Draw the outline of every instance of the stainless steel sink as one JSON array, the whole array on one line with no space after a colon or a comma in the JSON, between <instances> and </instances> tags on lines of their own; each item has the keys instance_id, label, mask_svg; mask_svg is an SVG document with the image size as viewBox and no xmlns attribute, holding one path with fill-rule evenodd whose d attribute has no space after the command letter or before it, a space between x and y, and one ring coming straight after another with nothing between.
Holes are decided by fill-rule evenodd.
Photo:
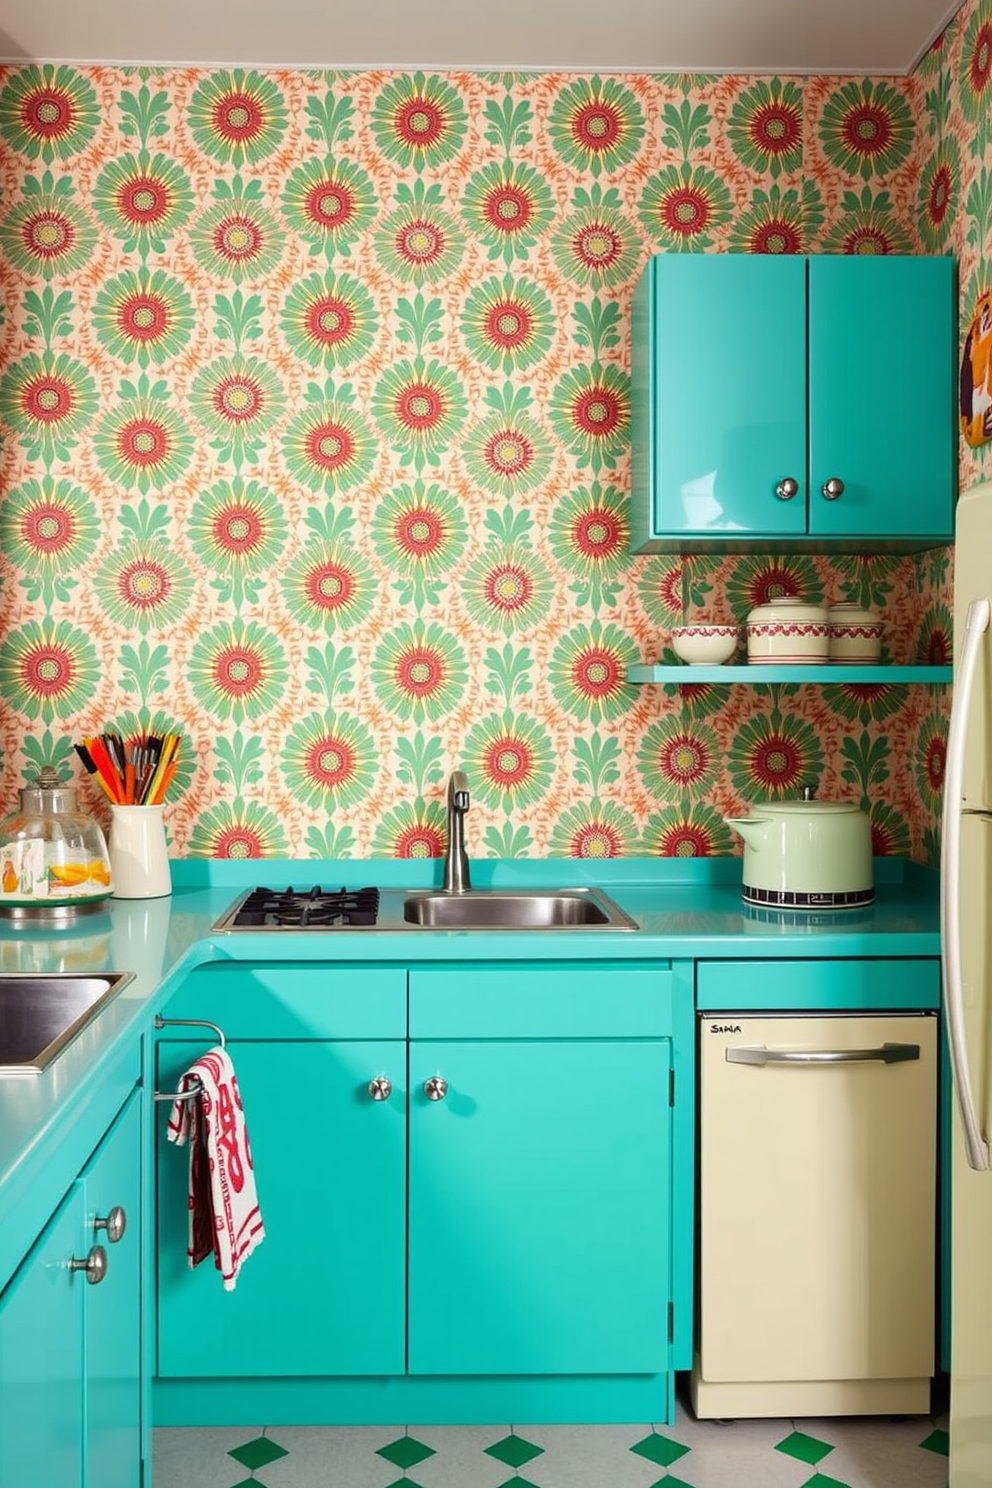
<instances>
[{"instance_id":1,"label":"stainless steel sink","mask_svg":"<svg viewBox=\"0 0 992 1488\"><path fill-rule=\"evenodd\" d=\"M636 930L639 926L600 890L583 889L562 891L473 891L463 894L427 892L410 894L404 900L403 913L405 922L434 929L491 930Z\"/></svg>"},{"instance_id":2,"label":"stainless steel sink","mask_svg":"<svg viewBox=\"0 0 992 1488\"><path fill-rule=\"evenodd\" d=\"M132 977L133 973L103 973L81 974L54 973L50 974L0 974L0 1077L40 1074L82 1030L100 1010Z\"/></svg>"}]
</instances>

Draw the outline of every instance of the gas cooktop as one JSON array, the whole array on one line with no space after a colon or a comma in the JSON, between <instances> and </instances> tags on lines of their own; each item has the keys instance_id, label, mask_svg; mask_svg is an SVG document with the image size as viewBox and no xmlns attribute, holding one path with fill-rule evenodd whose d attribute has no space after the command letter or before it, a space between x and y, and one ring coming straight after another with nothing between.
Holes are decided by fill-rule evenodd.
<instances>
[{"instance_id":1,"label":"gas cooktop","mask_svg":"<svg viewBox=\"0 0 992 1488\"><path fill-rule=\"evenodd\" d=\"M275 930L326 930L338 927L373 926L377 921L380 897L379 890L373 887L354 889L324 889L318 885L300 890L289 888L275 890L264 887L254 888L240 898L214 926L214 930L270 931Z\"/></svg>"}]
</instances>

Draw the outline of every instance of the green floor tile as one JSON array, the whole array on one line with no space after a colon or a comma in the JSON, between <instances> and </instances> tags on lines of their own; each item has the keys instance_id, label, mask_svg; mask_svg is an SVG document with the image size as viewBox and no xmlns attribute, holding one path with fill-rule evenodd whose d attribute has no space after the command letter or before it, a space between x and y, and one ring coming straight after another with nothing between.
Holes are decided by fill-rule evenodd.
<instances>
[{"instance_id":1,"label":"green floor tile","mask_svg":"<svg viewBox=\"0 0 992 1488\"><path fill-rule=\"evenodd\" d=\"M511 1434L493 1445L484 1449L485 1453L493 1457L508 1466L518 1468L543 1453L544 1449L536 1446L515 1434Z\"/></svg>"},{"instance_id":2,"label":"green floor tile","mask_svg":"<svg viewBox=\"0 0 992 1488\"><path fill-rule=\"evenodd\" d=\"M833 1446L816 1439L802 1432L794 1431L775 1446L775 1450L813 1466L834 1450Z\"/></svg>"},{"instance_id":3,"label":"green floor tile","mask_svg":"<svg viewBox=\"0 0 992 1488\"><path fill-rule=\"evenodd\" d=\"M653 1432L631 1447L630 1451L644 1457L660 1466L668 1467L691 1450L687 1446L657 1432Z\"/></svg>"},{"instance_id":4,"label":"green floor tile","mask_svg":"<svg viewBox=\"0 0 992 1488\"><path fill-rule=\"evenodd\" d=\"M266 1437L259 1437L227 1452L228 1454L249 1470L254 1471L287 1455L287 1450Z\"/></svg>"},{"instance_id":5,"label":"green floor tile","mask_svg":"<svg viewBox=\"0 0 992 1488\"><path fill-rule=\"evenodd\" d=\"M941 1429L935 1429L919 1444L921 1448L945 1456L949 1456L949 1433Z\"/></svg>"},{"instance_id":6,"label":"green floor tile","mask_svg":"<svg viewBox=\"0 0 992 1488\"><path fill-rule=\"evenodd\" d=\"M409 1436L405 1436L377 1450L377 1454L383 1457L404 1471L434 1455L436 1450L429 1447Z\"/></svg>"},{"instance_id":7,"label":"green floor tile","mask_svg":"<svg viewBox=\"0 0 992 1488\"><path fill-rule=\"evenodd\" d=\"M517 1475L498 1486L500 1488L538 1488L538 1485L533 1484L528 1480Z\"/></svg>"},{"instance_id":8,"label":"green floor tile","mask_svg":"<svg viewBox=\"0 0 992 1488\"><path fill-rule=\"evenodd\" d=\"M251 1479L245 1479L237 1484L233 1485L233 1488L265 1488L265 1484L259 1479L253 1476Z\"/></svg>"},{"instance_id":9,"label":"green floor tile","mask_svg":"<svg viewBox=\"0 0 992 1488\"><path fill-rule=\"evenodd\" d=\"M823 1474L817 1473L804 1486L804 1488L849 1488L851 1486L834 1478Z\"/></svg>"}]
</instances>

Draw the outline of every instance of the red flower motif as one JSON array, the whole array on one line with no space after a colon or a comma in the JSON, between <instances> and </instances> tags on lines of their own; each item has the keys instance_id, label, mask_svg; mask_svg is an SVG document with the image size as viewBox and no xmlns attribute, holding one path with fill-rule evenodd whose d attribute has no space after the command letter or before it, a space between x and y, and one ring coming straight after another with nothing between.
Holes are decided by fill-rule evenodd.
<instances>
[{"instance_id":1,"label":"red flower motif","mask_svg":"<svg viewBox=\"0 0 992 1488\"><path fill-rule=\"evenodd\" d=\"M530 778L533 770L533 758L530 748L524 740L509 734L505 734L493 739L488 745L483 756L483 767L487 778L493 785L506 792L516 789Z\"/></svg>"},{"instance_id":2,"label":"red flower motif","mask_svg":"<svg viewBox=\"0 0 992 1488\"><path fill-rule=\"evenodd\" d=\"M883 155L890 146L893 138L892 124L889 114L882 108L869 102L863 102L858 106L847 111L843 124L842 133L848 148L859 156L872 157Z\"/></svg>"},{"instance_id":3,"label":"red flower motif","mask_svg":"<svg viewBox=\"0 0 992 1488\"><path fill-rule=\"evenodd\" d=\"M483 204L483 214L488 225L501 232L517 232L527 227L533 215L533 204L529 194L518 186L503 183L489 192Z\"/></svg>"},{"instance_id":4,"label":"red flower motif","mask_svg":"<svg viewBox=\"0 0 992 1488\"><path fill-rule=\"evenodd\" d=\"M571 676L574 687L587 698L602 698L612 694L622 680L620 665L615 653L599 648L592 648L579 653L572 664Z\"/></svg>"},{"instance_id":5,"label":"red flower motif","mask_svg":"<svg viewBox=\"0 0 992 1488\"><path fill-rule=\"evenodd\" d=\"M353 332L354 318L351 306L345 300L338 297L326 296L315 301L308 307L305 322L306 332L313 341L327 347L335 346L346 341Z\"/></svg>"},{"instance_id":6,"label":"red flower motif","mask_svg":"<svg viewBox=\"0 0 992 1488\"><path fill-rule=\"evenodd\" d=\"M36 422L53 426L61 420L71 417L74 410L73 387L66 380L43 373L24 382L20 396L21 407L25 416Z\"/></svg>"},{"instance_id":7,"label":"red flower motif","mask_svg":"<svg viewBox=\"0 0 992 1488\"><path fill-rule=\"evenodd\" d=\"M932 736L928 743L925 755L925 771L930 788L936 794L942 790L945 775L946 759L946 740L938 736Z\"/></svg>"},{"instance_id":8,"label":"red flower motif","mask_svg":"<svg viewBox=\"0 0 992 1488\"><path fill-rule=\"evenodd\" d=\"M711 846L708 835L702 828L686 822L677 822L663 832L660 842L661 856L682 858L708 856Z\"/></svg>"},{"instance_id":9,"label":"red flower motif","mask_svg":"<svg viewBox=\"0 0 992 1488\"><path fill-rule=\"evenodd\" d=\"M534 451L531 442L515 429L505 429L496 432L486 441L483 452L484 461L494 473L503 477L515 477L526 471L533 461Z\"/></svg>"},{"instance_id":10,"label":"red flower motif","mask_svg":"<svg viewBox=\"0 0 992 1488\"><path fill-rule=\"evenodd\" d=\"M444 526L436 511L427 506L420 506L399 512L393 527L393 538L396 546L409 556L428 558L439 549L444 539Z\"/></svg>"},{"instance_id":11,"label":"red flower motif","mask_svg":"<svg viewBox=\"0 0 992 1488\"><path fill-rule=\"evenodd\" d=\"M952 656L952 647L950 638L947 633L939 628L935 628L929 636L927 647L927 664L941 666L950 665Z\"/></svg>"},{"instance_id":12,"label":"red flower motif","mask_svg":"<svg viewBox=\"0 0 992 1488\"><path fill-rule=\"evenodd\" d=\"M66 138L77 125L78 119L71 95L66 91L45 85L27 93L21 101L19 111L21 127L36 140L52 142Z\"/></svg>"},{"instance_id":13,"label":"red flower motif","mask_svg":"<svg viewBox=\"0 0 992 1488\"><path fill-rule=\"evenodd\" d=\"M444 235L434 223L421 219L407 223L396 233L395 246L398 256L405 260L413 267L437 263L442 257L446 248L446 241Z\"/></svg>"},{"instance_id":14,"label":"red flower motif","mask_svg":"<svg viewBox=\"0 0 992 1488\"><path fill-rule=\"evenodd\" d=\"M602 270L610 268L621 256L623 249L622 239L612 226L601 223L589 223L577 231L572 241L574 257L585 267L594 270Z\"/></svg>"},{"instance_id":15,"label":"red flower motif","mask_svg":"<svg viewBox=\"0 0 992 1488\"><path fill-rule=\"evenodd\" d=\"M704 193L684 185L666 193L662 207L662 218L666 226L672 233L688 237L698 234L705 230L710 216L710 204Z\"/></svg>"},{"instance_id":16,"label":"red flower motif","mask_svg":"<svg viewBox=\"0 0 992 1488\"><path fill-rule=\"evenodd\" d=\"M117 579L117 591L122 602L132 611L150 611L169 597L172 586L170 576L163 566L144 558L125 564Z\"/></svg>"},{"instance_id":17,"label":"red flower motif","mask_svg":"<svg viewBox=\"0 0 992 1488\"><path fill-rule=\"evenodd\" d=\"M773 156L787 153L798 144L801 136L801 123L797 110L785 106L780 102L769 102L756 109L749 123L749 132L756 147L764 153Z\"/></svg>"},{"instance_id":18,"label":"red flower motif","mask_svg":"<svg viewBox=\"0 0 992 1488\"><path fill-rule=\"evenodd\" d=\"M576 858L607 858L620 856L622 847L619 835L612 827L598 821L591 821L574 832L569 842L569 856Z\"/></svg>"},{"instance_id":19,"label":"red flower motif","mask_svg":"<svg viewBox=\"0 0 992 1488\"><path fill-rule=\"evenodd\" d=\"M888 824L876 822L872 820L871 828L872 855L876 857L891 856L897 849L897 844Z\"/></svg>"},{"instance_id":20,"label":"red flower motif","mask_svg":"<svg viewBox=\"0 0 992 1488\"><path fill-rule=\"evenodd\" d=\"M430 858L442 857L445 850L445 839L437 829L422 823L401 830L394 842L394 856L401 859Z\"/></svg>"},{"instance_id":21,"label":"red flower motif","mask_svg":"<svg viewBox=\"0 0 992 1488\"><path fill-rule=\"evenodd\" d=\"M622 419L622 410L619 398L613 390L594 385L583 390L573 403L571 415L573 424L584 435L606 438L612 436Z\"/></svg>"},{"instance_id":22,"label":"red flower motif","mask_svg":"<svg viewBox=\"0 0 992 1488\"><path fill-rule=\"evenodd\" d=\"M574 141L584 150L590 152L608 150L615 146L622 133L622 121L616 109L600 101L591 100L574 111L571 122L571 131Z\"/></svg>"},{"instance_id":23,"label":"red flower motif","mask_svg":"<svg viewBox=\"0 0 992 1488\"><path fill-rule=\"evenodd\" d=\"M344 424L327 421L316 425L308 432L305 442L305 452L309 461L324 471L336 471L347 465L354 455L354 444L352 434Z\"/></svg>"},{"instance_id":24,"label":"red flower motif","mask_svg":"<svg viewBox=\"0 0 992 1488\"><path fill-rule=\"evenodd\" d=\"M130 339L139 342L149 342L167 333L169 328L169 303L162 297L143 292L128 295L117 307L116 319L119 330Z\"/></svg>"},{"instance_id":25,"label":"red flower motif","mask_svg":"<svg viewBox=\"0 0 992 1488\"><path fill-rule=\"evenodd\" d=\"M304 767L307 778L327 790L336 790L351 778L355 769L355 757L353 749L347 740L333 734L328 734L313 741L305 755Z\"/></svg>"},{"instance_id":26,"label":"red flower motif","mask_svg":"<svg viewBox=\"0 0 992 1488\"><path fill-rule=\"evenodd\" d=\"M233 91L216 98L212 114L212 125L218 136L230 145L241 145L253 142L261 134L265 122L262 110L257 99L247 93Z\"/></svg>"},{"instance_id":27,"label":"red flower motif","mask_svg":"<svg viewBox=\"0 0 992 1488\"><path fill-rule=\"evenodd\" d=\"M398 421L408 429L414 431L429 429L436 425L444 416L445 409L437 389L429 384L420 382L411 384L400 390L395 400L394 411Z\"/></svg>"},{"instance_id":28,"label":"red flower motif","mask_svg":"<svg viewBox=\"0 0 992 1488\"><path fill-rule=\"evenodd\" d=\"M505 300L491 305L485 319L483 332L492 345L507 351L515 350L526 343L532 331L532 319L527 306L519 302Z\"/></svg>"},{"instance_id":29,"label":"red flower motif","mask_svg":"<svg viewBox=\"0 0 992 1488\"><path fill-rule=\"evenodd\" d=\"M754 573L747 587L748 601L750 606L754 607L772 602L783 597L800 597L801 590L798 580L790 570L773 564Z\"/></svg>"},{"instance_id":30,"label":"red flower motif","mask_svg":"<svg viewBox=\"0 0 992 1488\"><path fill-rule=\"evenodd\" d=\"M249 261L257 255L263 246L263 236L258 224L250 217L240 214L236 214L221 219L213 229L212 238L213 247L218 256L234 264L241 264Z\"/></svg>"},{"instance_id":31,"label":"red flower motif","mask_svg":"<svg viewBox=\"0 0 992 1488\"><path fill-rule=\"evenodd\" d=\"M709 766L707 755L697 739L688 734L683 733L669 740L660 752L659 765L662 772L667 779L684 787L690 786L704 776Z\"/></svg>"},{"instance_id":32,"label":"red flower motif","mask_svg":"<svg viewBox=\"0 0 992 1488\"><path fill-rule=\"evenodd\" d=\"M116 441L119 458L128 465L150 467L166 459L170 451L168 432L161 424L146 418L135 418L124 424L118 431Z\"/></svg>"},{"instance_id":33,"label":"red flower motif","mask_svg":"<svg viewBox=\"0 0 992 1488\"><path fill-rule=\"evenodd\" d=\"M943 223L950 205L952 188L951 174L946 164L942 164L934 174L927 197L926 210L930 221L937 230Z\"/></svg>"},{"instance_id":34,"label":"red flower motif","mask_svg":"<svg viewBox=\"0 0 992 1488\"><path fill-rule=\"evenodd\" d=\"M355 214L355 201L352 193L346 185L329 177L322 182L315 184L307 193L303 206L304 213L315 226L328 230L336 229L349 222Z\"/></svg>"},{"instance_id":35,"label":"red flower motif","mask_svg":"<svg viewBox=\"0 0 992 1488\"><path fill-rule=\"evenodd\" d=\"M131 224L142 225L163 221L168 215L171 207L169 192L163 181L150 176L139 176L124 180L117 191L117 207L122 217Z\"/></svg>"},{"instance_id":36,"label":"red flower motif","mask_svg":"<svg viewBox=\"0 0 992 1488\"><path fill-rule=\"evenodd\" d=\"M969 61L968 68L972 90L977 95L981 95L988 86L992 75L992 21L987 21L979 27Z\"/></svg>"},{"instance_id":37,"label":"red flower motif","mask_svg":"<svg viewBox=\"0 0 992 1488\"><path fill-rule=\"evenodd\" d=\"M307 598L314 607L328 614L346 608L353 596L355 589L354 577L351 571L342 564L331 561L325 561L313 567L307 574L304 588Z\"/></svg>"},{"instance_id":38,"label":"red flower motif","mask_svg":"<svg viewBox=\"0 0 992 1488\"><path fill-rule=\"evenodd\" d=\"M435 100L416 97L404 100L393 115L393 128L398 138L408 147L421 150L430 149L442 136L446 127L446 119L444 113Z\"/></svg>"},{"instance_id":39,"label":"red flower motif","mask_svg":"<svg viewBox=\"0 0 992 1488\"><path fill-rule=\"evenodd\" d=\"M255 381L244 377L233 376L222 379L215 387L212 398L212 406L218 416L235 425L247 422L258 415L263 405L261 389Z\"/></svg>"},{"instance_id":40,"label":"red flower motif","mask_svg":"<svg viewBox=\"0 0 992 1488\"><path fill-rule=\"evenodd\" d=\"M771 734L761 741L751 758L750 767L753 778L766 787L782 787L796 783L802 768L802 758L792 739L776 734Z\"/></svg>"},{"instance_id":41,"label":"red flower motif","mask_svg":"<svg viewBox=\"0 0 992 1488\"><path fill-rule=\"evenodd\" d=\"M27 691L37 697L50 699L71 690L75 682L73 657L70 651L61 646L40 645L27 649L20 659L18 669L22 684Z\"/></svg>"},{"instance_id":42,"label":"red flower motif","mask_svg":"<svg viewBox=\"0 0 992 1488\"><path fill-rule=\"evenodd\" d=\"M264 671L261 659L257 652L242 646L231 645L219 651L213 662L212 673L215 686L228 697L237 699L250 696L263 680Z\"/></svg>"},{"instance_id":43,"label":"red flower motif","mask_svg":"<svg viewBox=\"0 0 992 1488\"><path fill-rule=\"evenodd\" d=\"M505 614L511 614L525 608L532 598L533 586L531 578L525 569L514 563L506 562L495 565L487 574L483 586L483 592L486 603L495 611Z\"/></svg>"},{"instance_id":44,"label":"red flower motif","mask_svg":"<svg viewBox=\"0 0 992 1488\"><path fill-rule=\"evenodd\" d=\"M623 541L624 534L617 513L610 508L594 506L579 514L572 525L571 538L576 549L586 558L598 560L611 557L617 552Z\"/></svg>"},{"instance_id":45,"label":"red flower motif","mask_svg":"<svg viewBox=\"0 0 992 1488\"><path fill-rule=\"evenodd\" d=\"M792 223L784 219L772 219L763 222L754 229L748 247L748 251L759 254L795 254L801 251L801 242L799 233Z\"/></svg>"},{"instance_id":46,"label":"red flower motif","mask_svg":"<svg viewBox=\"0 0 992 1488\"><path fill-rule=\"evenodd\" d=\"M33 506L24 515L20 525L21 539L37 553L46 555L55 554L71 546L76 536L76 527L71 513L65 508L52 504Z\"/></svg>"},{"instance_id":47,"label":"red flower motif","mask_svg":"<svg viewBox=\"0 0 992 1488\"><path fill-rule=\"evenodd\" d=\"M879 228L871 226L863 226L853 230L843 238L842 251L847 254L862 255L888 254L893 252L893 243L891 237Z\"/></svg>"},{"instance_id":48,"label":"red flower motif","mask_svg":"<svg viewBox=\"0 0 992 1488\"><path fill-rule=\"evenodd\" d=\"M26 251L34 257L44 260L53 261L72 250L76 237L75 227L67 217L53 211L42 211L28 217L22 224L21 239Z\"/></svg>"},{"instance_id":49,"label":"red flower motif","mask_svg":"<svg viewBox=\"0 0 992 1488\"><path fill-rule=\"evenodd\" d=\"M263 536L263 528L256 509L247 504L230 504L217 512L211 526L213 539L218 547L228 553L240 556L250 554Z\"/></svg>"},{"instance_id":50,"label":"red flower motif","mask_svg":"<svg viewBox=\"0 0 992 1488\"><path fill-rule=\"evenodd\" d=\"M257 859L262 857L263 843L260 835L243 826L230 826L219 832L215 838L211 856L216 858L237 859Z\"/></svg>"},{"instance_id":51,"label":"red flower motif","mask_svg":"<svg viewBox=\"0 0 992 1488\"><path fill-rule=\"evenodd\" d=\"M443 659L436 651L421 647L414 647L401 654L397 661L395 678L397 686L411 698L426 698L440 690L445 680Z\"/></svg>"}]
</instances>

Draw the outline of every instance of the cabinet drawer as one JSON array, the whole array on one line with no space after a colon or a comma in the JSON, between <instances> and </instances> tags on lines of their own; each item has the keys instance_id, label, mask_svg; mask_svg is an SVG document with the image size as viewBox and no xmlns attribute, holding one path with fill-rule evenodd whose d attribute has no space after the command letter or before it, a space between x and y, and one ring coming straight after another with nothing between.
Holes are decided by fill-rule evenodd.
<instances>
[{"instance_id":1,"label":"cabinet drawer","mask_svg":"<svg viewBox=\"0 0 992 1488\"><path fill-rule=\"evenodd\" d=\"M432 967L410 972L410 1032L412 1038L658 1037L670 1034L672 1017L672 973L666 969L619 967L604 963L552 967L510 963L493 968Z\"/></svg>"},{"instance_id":2,"label":"cabinet drawer","mask_svg":"<svg viewBox=\"0 0 992 1488\"><path fill-rule=\"evenodd\" d=\"M940 1000L940 964L936 958L922 959L850 959L699 962L697 969L697 1008L701 1010L876 1009L938 1008Z\"/></svg>"},{"instance_id":3,"label":"cabinet drawer","mask_svg":"<svg viewBox=\"0 0 992 1488\"><path fill-rule=\"evenodd\" d=\"M228 1039L299 1039L404 1038L406 1034L406 969L339 965L245 965L229 963L196 967L159 1011L166 1019L201 1019L217 1023ZM165 1029L161 1037L189 1038L189 1031Z\"/></svg>"}]
</instances>

